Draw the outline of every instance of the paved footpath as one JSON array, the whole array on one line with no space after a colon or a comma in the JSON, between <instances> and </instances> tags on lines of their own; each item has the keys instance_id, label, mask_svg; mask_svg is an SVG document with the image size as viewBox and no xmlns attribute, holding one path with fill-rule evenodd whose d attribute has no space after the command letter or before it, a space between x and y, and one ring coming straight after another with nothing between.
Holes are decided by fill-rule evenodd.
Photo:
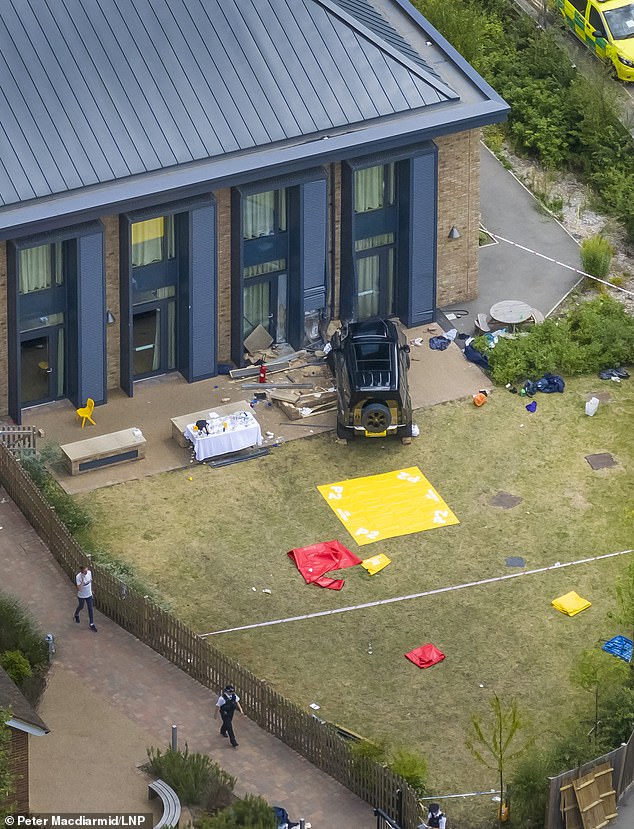
<instances>
[{"instance_id":1,"label":"paved footpath","mask_svg":"<svg viewBox=\"0 0 634 829\"><path fill-rule=\"evenodd\" d=\"M85 618L79 626L72 621L77 599L74 586L60 569L55 560L3 489L0 492L0 590L22 600L44 631L55 634L56 649L55 662L61 676L70 675L80 681L87 694L99 697L102 711L112 711L113 729L119 728L122 716L128 719L135 734L162 735L163 746L169 745L172 723L178 726L179 745L209 755L237 779L236 792L259 794L270 803L283 805L294 819L307 818L315 829L336 825L359 829L375 825L371 807L248 719L237 716L236 732L240 745L235 751L218 733L218 725L212 719L216 696L108 619L96 612L97 634L90 632ZM91 810L89 788L85 784L86 767L67 752L45 771L55 790L67 791L71 810ZM111 811L118 811L118 788L108 786L112 770L99 766L114 762L109 752L101 752L98 743L91 752L90 770L101 789L109 789ZM68 728L80 726L91 732L74 682L69 682L68 694L78 706ZM136 776L140 793L145 797L146 783L136 771L136 764L143 761L137 745L129 773ZM129 761L128 741L121 741L121 763Z\"/></svg>"}]
</instances>

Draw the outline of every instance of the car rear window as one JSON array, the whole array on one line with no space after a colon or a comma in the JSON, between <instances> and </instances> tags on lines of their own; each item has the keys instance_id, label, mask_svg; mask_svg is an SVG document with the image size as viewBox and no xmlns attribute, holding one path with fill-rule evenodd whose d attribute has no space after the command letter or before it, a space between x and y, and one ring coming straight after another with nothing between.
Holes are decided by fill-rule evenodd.
<instances>
[{"instance_id":1,"label":"car rear window","mask_svg":"<svg viewBox=\"0 0 634 829\"><path fill-rule=\"evenodd\" d=\"M394 372L392 364L390 344L385 342L366 342L354 344L355 363L355 385L359 388L392 388L395 380L393 376Z\"/></svg>"}]
</instances>

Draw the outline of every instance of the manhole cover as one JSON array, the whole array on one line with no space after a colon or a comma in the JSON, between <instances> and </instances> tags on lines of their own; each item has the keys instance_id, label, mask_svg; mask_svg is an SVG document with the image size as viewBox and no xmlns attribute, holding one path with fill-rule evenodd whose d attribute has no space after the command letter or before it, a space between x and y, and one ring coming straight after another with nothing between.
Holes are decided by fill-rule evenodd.
<instances>
[{"instance_id":1,"label":"manhole cover","mask_svg":"<svg viewBox=\"0 0 634 829\"><path fill-rule=\"evenodd\" d=\"M593 470L613 467L617 465L616 461L610 453L599 453L590 455L584 457L588 462Z\"/></svg>"},{"instance_id":2,"label":"manhole cover","mask_svg":"<svg viewBox=\"0 0 634 829\"><path fill-rule=\"evenodd\" d=\"M489 502L490 506L500 507L504 509L509 509L514 507L521 503L523 499L519 496L515 496L509 493L500 491Z\"/></svg>"},{"instance_id":3,"label":"manhole cover","mask_svg":"<svg viewBox=\"0 0 634 829\"><path fill-rule=\"evenodd\" d=\"M517 556L512 556L507 558L506 558L505 562L507 566L512 567L525 567L525 559L521 557Z\"/></svg>"}]
</instances>

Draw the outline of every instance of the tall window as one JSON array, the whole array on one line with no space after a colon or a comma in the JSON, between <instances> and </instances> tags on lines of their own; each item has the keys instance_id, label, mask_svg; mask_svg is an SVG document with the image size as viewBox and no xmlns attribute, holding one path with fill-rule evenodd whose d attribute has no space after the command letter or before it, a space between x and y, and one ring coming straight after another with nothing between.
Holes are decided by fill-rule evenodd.
<instances>
[{"instance_id":1,"label":"tall window","mask_svg":"<svg viewBox=\"0 0 634 829\"><path fill-rule=\"evenodd\" d=\"M394 163L386 165L380 165L356 170L354 176L354 205L355 213L363 213L384 208L393 205L395 200L395 188Z\"/></svg>"},{"instance_id":2,"label":"tall window","mask_svg":"<svg viewBox=\"0 0 634 829\"><path fill-rule=\"evenodd\" d=\"M285 231L287 225L286 212L286 189L281 189L248 195L243 198L243 239L248 240L274 235L278 231Z\"/></svg>"},{"instance_id":3,"label":"tall window","mask_svg":"<svg viewBox=\"0 0 634 829\"><path fill-rule=\"evenodd\" d=\"M49 289L54 286L59 286L63 284L63 273L62 242L52 243L21 250L19 254L19 294L26 294Z\"/></svg>"},{"instance_id":4,"label":"tall window","mask_svg":"<svg viewBox=\"0 0 634 829\"><path fill-rule=\"evenodd\" d=\"M175 250L174 217L171 215L166 217L160 217L132 224L132 266L137 268L175 258Z\"/></svg>"}]
</instances>

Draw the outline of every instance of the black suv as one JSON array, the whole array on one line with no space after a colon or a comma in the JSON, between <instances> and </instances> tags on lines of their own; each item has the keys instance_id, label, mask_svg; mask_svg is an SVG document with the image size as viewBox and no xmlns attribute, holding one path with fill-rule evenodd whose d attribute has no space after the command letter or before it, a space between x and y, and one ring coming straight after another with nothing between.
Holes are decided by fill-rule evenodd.
<instances>
[{"instance_id":1,"label":"black suv","mask_svg":"<svg viewBox=\"0 0 634 829\"><path fill-rule=\"evenodd\" d=\"M340 332L335 332L331 340L332 350L328 356L335 375L338 396L337 437L344 439L359 435L378 437L393 434L408 440L412 433L412 408L408 385L407 372L410 364L409 347L400 328L391 320L374 319L350 324Z\"/></svg>"}]
</instances>

